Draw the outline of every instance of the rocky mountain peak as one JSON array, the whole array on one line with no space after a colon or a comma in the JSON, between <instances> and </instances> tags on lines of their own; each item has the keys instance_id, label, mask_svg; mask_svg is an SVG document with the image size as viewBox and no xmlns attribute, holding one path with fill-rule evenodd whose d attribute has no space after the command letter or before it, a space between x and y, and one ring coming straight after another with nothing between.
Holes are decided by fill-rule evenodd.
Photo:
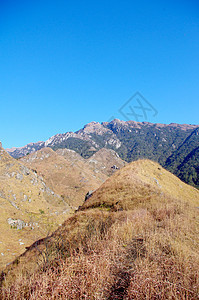
<instances>
[{"instance_id":1,"label":"rocky mountain peak","mask_svg":"<svg viewBox=\"0 0 199 300\"><path fill-rule=\"evenodd\" d=\"M103 125L98 122L92 121L94 122L91 122L85 125L83 128L76 132L78 134L83 134L81 133L88 134L95 133L101 135L108 131L107 130Z\"/></svg>"}]
</instances>

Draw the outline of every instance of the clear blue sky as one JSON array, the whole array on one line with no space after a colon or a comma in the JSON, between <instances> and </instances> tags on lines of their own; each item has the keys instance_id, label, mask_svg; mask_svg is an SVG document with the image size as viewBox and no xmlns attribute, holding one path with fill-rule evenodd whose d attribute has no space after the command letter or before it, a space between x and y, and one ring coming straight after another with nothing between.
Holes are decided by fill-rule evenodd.
<instances>
[{"instance_id":1,"label":"clear blue sky","mask_svg":"<svg viewBox=\"0 0 199 300\"><path fill-rule=\"evenodd\" d=\"M140 1L104 1L30 0L22 1L0 0L0 114L1 118L0 137L4 147L22 146L28 143L47 139L54 134L78 130L85 124L92 121L106 121L113 117L121 119L125 119L118 110L138 90L159 113L155 115L149 114L138 120L162 123L181 123L198 124L199 104L199 2L194 0Z\"/></svg>"}]
</instances>

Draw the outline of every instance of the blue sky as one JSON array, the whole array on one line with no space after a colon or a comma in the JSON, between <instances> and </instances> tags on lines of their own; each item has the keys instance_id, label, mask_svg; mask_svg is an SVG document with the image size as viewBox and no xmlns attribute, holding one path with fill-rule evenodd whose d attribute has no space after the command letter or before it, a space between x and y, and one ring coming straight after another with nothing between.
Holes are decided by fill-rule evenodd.
<instances>
[{"instance_id":1,"label":"blue sky","mask_svg":"<svg viewBox=\"0 0 199 300\"><path fill-rule=\"evenodd\" d=\"M0 0L0 88L1 116L0 139L5 147L22 146L28 143L47 139L54 134L77 130L87 123L93 121L107 121L113 117L126 120L119 110L137 91L148 101L142 103L146 108L150 104L158 113L147 111L143 116L134 97L131 101L131 107L137 107L137 120L158 123L181 123L198 124L199 96L199 2L194 0L152 1L93 1L39 0L19 1ZM135 116L127 116L135 120Z\"/></svg>"}]
</instances>

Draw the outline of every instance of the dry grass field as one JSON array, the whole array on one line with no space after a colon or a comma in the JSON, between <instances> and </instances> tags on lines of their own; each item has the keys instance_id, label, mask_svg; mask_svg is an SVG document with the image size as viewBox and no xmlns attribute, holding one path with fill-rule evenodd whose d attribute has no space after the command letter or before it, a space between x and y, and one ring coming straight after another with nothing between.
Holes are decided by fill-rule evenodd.
<instances>
[{"instance_id":1,"label":"dry grass field","mask_svg":"<svg viewBox=\"0 0 199 300\"><path fill-rule=\"evenodd\" d=\"M13 159L2 147L0 150L0 220L0 270L5 267L6 264L11 262L19 255L25 251L25 247L29 245L34 241L44 236L53 231L71 214L72 210L60 195L54 193L46 183L44 179L35 172L25 166L17 160Z\"/></svg>"},{"instance_id":2,"label":"dry grass field","mask_svg":"<svg viewBox=\"0 0 199 300\"><path fill-rule=\"evenodd\" d=\"M71 217L51 235L42 240L36 242L11 265L6 268L2 274L1 283L1 299L166 299L198 299L199 285L198 277L199 255L198 247L199 243L199 191L183 183L173 175L166 171L156 163L146 160L141 160L130 164L113 175L83 204L82 208Z\"/></svg>"},{"instance_id":3,"label":"dry grass field","mask_svg":"<svg viewBox=\"0 0 199 300\"><path fill-rule=\"evenodd\" d=\"M60 155L56 152L49 148L45 148L36 152L24 157L20 159L27 167L31 168L36 169L38 173L44 177L48 185L57 193L63 196L66 202L72 207L76 208L83 203L86 193L90 190L95 190L107 179L106 175L100 172L96 173L94 168L92 168L88 165L85 165L84 159L77 159L76 156L67 155L69 151L64 155Z\"/></svg>"}]
</instances>

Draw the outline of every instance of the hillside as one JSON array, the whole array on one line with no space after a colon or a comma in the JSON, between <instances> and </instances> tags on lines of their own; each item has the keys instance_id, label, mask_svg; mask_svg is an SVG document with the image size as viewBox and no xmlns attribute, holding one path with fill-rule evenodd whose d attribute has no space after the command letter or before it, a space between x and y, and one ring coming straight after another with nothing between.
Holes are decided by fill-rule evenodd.
<instances>
[{"instance_id":1,"label":"hillside","mask_svg":"<svg viewBox=\"0 0 199 300\"><path fill-rule=\"evenodd\" d=\"M33 153L28 155L20 159L26 166L37 170L38 173L42 175L45 179L47 183L55 192L60 194L68 204L76 209L80 205L82 204L85 198L86 193L91 190L95 190L97 188L105 181L107 177L102 173L96 172L95 169L86 166L84 160L78 159L73 159L70 150L68 157L66 157L66 152L64 156L57 153L50 148L45 148Z\"/></svg>"},{"instance_id":2,"label":"hillside","mask_svg":"<svg viewBox=\"0 0 199 300\"><path fill-rule=\"evenodd\" d=\"M20 162L14 159L0 146L0 205L1 209L0 220L1 227L0 242L0 269L5 266L5 264L12 261L15 257L24 252L26 246L33 242L33 241L46 235L56 229L67 217L71 213L71 209L61 196L57 194L46 184L45 180L34 171L28 168Z\"/></svg>"},{"instance_id":3,"label":"hillside","mask_svg":"<svg viewBox=\"0 0 199 300\"><path fill-rule=\"evenodd\" d=\"M96 207L103 206L112 208L116 206L117 209L133 209L143 204L143 201L147 201L144 205L145 207L147 204L151 205L151 201L160 201L164 199L168 199L172 197L177 199L195 203L194 201L199 198L199 191L184 183L175 176L167 171L156 163L149 160L139 160L129 164L127 166L116 173L110 178L98 189L92 195L84 204L82 208L83 209L91 207Z\"/></svg>"},{"instance_id":4,"label":"hillside","mask_svg":"<svg viewBox=\"0 0 199 300\"><path fill-rule=\"evenodd\" d=\"M196 128L180 146L167 160L164 165L166 165L168 170L172 171L175 174L182 180L197 187L199 187L199 128Z\"/></svg>"},{"instance_id":5,"label":"hillside","mask_svg":"<svg viewBox=\"0 0 199 300\"><path fill-rule=\"evenodd\" d=\"M199 160L196 149L199 144L199 138L198 131L199 125L179 124L172 123L168 125L166 124L155 124L146 122L122 121L116 119L112 121L100 123L96 122L91 122L75 133L69 132L53 136L45 142L41 142L27 145L21 148L6 149L12 156L17 158L36 151L41 148L45 147L49 147L54 150L61 149L70 149L75 151L83 157L87 159L102 148L111 149L115 151L123 161L129 162L145 158L156 161L164 167L178 176L187 183L191 184L197 187L198 185L199 172L197 167ZM194 154L193 161L190 157ZM194 167L191 166L192 162L194 162ZM186 152L186 158L184 156Z\"/></svg>"},{"instance_id":6,"label":"hillside","mask_svg":"<svg viewBox=\"0 0 199 300\"><path fill-rule=\"evenodd\" d=\"M55 152L58 154L64 156L64 158L73 163L79 163L79 161L83 162L85 164L84 169L90 168L96 172L94 173L103 173L108 176L110 176L115 173L115 171L121 168L126 165L126 162L122 160L119 156L114 150L103 148L100 149L100 150L96 152L89 158L85 159L76 152L72 150L68 149L59 149Z\"/></svg>"},{"instance_id":7,"label":"hillside","mask_svg":"<svg viewBox=\"0 0 199 300\"><path fill-rule=\"evenodd\" d=\"M126 165L126 162L122 160L119 156L115 151L111 149L101 148L100 150L95 153L89 158L87 160L87 164L88 164L94 168L96 168L107 175L110 176L115 173L116 169L120 169Z\"/></svg>"},{"instance_id":8,"label":"hillside","mask_svg":"<svg viewBox=\"0 0 199 300\"><path fill-rule=\"evenodd\" d=\"M148 160L140 160L131 163L114 174L86 200L81 209L70 218L49 237L36 242L10 266L5 269L2 278L1 299L8 299L99 299L197 299L199 290L198 274L199 254L198 248L199 242L198 212L199 202L199 190L187 185L156 163Z\"/></svg>"}]
</instances>

